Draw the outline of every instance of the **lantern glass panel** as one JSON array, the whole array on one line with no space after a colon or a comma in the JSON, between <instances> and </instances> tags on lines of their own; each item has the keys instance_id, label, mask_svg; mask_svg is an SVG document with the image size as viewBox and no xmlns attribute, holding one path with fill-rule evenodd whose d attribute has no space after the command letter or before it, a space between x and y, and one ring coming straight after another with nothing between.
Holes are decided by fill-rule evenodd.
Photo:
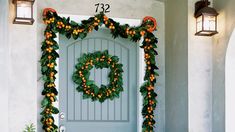
<instances>
[{"instance_id":1,"label":"lantern glass panel","mask_svg":"<svg viewBox=\"0 0 235 132\"><path fill-rule=\"evenodd\" d=\"M204 20L203 27L204 25L204 30L211 31L216 31L216 16L206 15L204 16Z\"/></svg>"},{"instance_id":2,"label":"lantern glass panel","mask_svg":"<svg viewBox=\"0 0 235 132\"><path fill-rule=\"evenodd\" d=\"M29 1L17 1L17 8L16 6L17 10L17 14L16 14L18 18L31 18L32 16L31 11L32 7L32 3Z\"/></svg>"},{"instance_id":3,"label":"lantern glass panel","mask_svg":"<svg viewBox=\"0 0 235 132\"><path fill-rule=\"evenodd\" d=\"M196 23L197 27L196 30L197 28L197 32L202 31L202 24L203 26L202 21L202 16L200 16L196 19Z\"/></svg>"}]
</instances>

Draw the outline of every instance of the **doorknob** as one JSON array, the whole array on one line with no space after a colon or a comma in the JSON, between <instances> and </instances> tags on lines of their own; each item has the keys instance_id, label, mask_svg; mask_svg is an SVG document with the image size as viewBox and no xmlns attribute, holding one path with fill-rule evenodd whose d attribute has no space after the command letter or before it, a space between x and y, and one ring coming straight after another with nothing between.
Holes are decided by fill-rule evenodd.
<instances>
[{"instance_id":1,"label":"doorknob","mask_svg":"<svg viewBox=\"0 0 235 132\"><path fill-rule=\"evenodd\" d=\"M65 119L65 115L62 111L59 116L60 120L61 120Z\"/></svg>"},{"instance_id":2,"label":"doorknob","mask_svg":"<svg viewBox=\"0 0 235 132\"><path fill-rule=\"evenodd\" d=\"M64 125L61 125L59 128L59 132L66 132L66 129Z\"/></svg>"}]
</instances>

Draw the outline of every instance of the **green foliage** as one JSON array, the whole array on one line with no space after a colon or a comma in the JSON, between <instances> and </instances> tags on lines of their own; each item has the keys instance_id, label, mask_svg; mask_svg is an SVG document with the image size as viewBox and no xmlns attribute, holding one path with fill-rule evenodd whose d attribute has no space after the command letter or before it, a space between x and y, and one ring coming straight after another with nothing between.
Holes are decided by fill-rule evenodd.
<instances>
[{"instance_id":1,"label":"green foliage","mask_svg":"<svg viewBox=\"0 0 235 132\"><path fill-rule=\"evenodd\" d=\"M25 132L36 132L36 129L33 123L32 123L28 125L27 124L24 130L22 131Z\"/></svg>"}]
</instances>

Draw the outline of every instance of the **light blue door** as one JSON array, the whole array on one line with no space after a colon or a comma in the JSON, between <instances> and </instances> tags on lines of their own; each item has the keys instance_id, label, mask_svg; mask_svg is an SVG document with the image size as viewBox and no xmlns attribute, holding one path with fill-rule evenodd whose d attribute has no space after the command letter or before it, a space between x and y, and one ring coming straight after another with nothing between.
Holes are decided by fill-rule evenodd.
<instances>
[{"instance_id":1,"label":"light blue door","mask_svg":"<svg viewBox=\"0 0 235 132\"><path fill-rule=\"evenodd\" d=\"M139 88L137 86L137 44L130 41L130 40L121 38L113 39L111 35L109 30L104 29L100 29L98 32L94 31L88 35L85 39L81 40L66 39L62 34L59 38L60 48L59 55L60 53L59 66L59 106L60 110L65 118L59 120L59 124L65 127L67 132L137 132L137 92ZM116 98L112 101L107 99L102 105L99 101L93 102L89 99L82 99L82 93L78 93L76 90L76 86L72 80L72 75L75 69L75 64L77 63L77 59L84 53L90 52L92 53L96 51L103 51L108 50L110 55L115 55L119 57L119 62L123 64L123 71L124 69L123 78L123 85L124 91L120 94L120 98ZM99 87L102 84L108 84L108 76L109 69L92 69L91 72L90 79L94 80Z\"/></svg>"}]
</instances>

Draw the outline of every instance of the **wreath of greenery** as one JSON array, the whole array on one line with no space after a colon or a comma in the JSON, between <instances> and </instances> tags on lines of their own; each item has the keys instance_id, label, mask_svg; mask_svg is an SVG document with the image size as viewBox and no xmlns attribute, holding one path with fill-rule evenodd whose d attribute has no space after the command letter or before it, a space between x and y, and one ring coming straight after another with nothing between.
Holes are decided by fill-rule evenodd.
<instances>
[{"instance_id":1,"label":"wreath of greenery","mask_svg":"<svg viewBox=\"0 0 235 132\"><path fill-rule=\"evenodd\" d=\"M118 63L119 59L117 56L113 56L109 55L107 50L103 52L97 51L99 52L85 54L80 58L78 60L78 64L76 64L76 70L74 74L73 75L73 80L77 85L78 83L77 91L83 93L83 98L91 98L92 100L93 101L98 100L102 103L103 102L107 99L111 99L112 100L117 97L119 97L120 92L124 91L122 86L123 84L122 74L123 70L122 68L122 64ZM101 69L104 68L110 68L110 72L108 75L110 83L107 86L103 85L99 88L95 83L93 80L88 80L90 75L90 71L94 66Z\"/></svg>"},{"instance_id":2,"label":"wreath of greenery","mask_svg":"<svg viewBox=\"0 0 235 132\"><path fill-rule=\"evenodd\" d=\"M154 89L156 82L156 76L158 76L156 62L157 51L156 50L158 41L150 29L153 27L153 21L149 20L143 21L141 25L136 27L131 27L127 24L121 25L117 22L109 18L102 13L98 14L93 17L91 17L87 20L85 20L80 24L70 20L70 18L63 18L58 16L56 12L51 10L47 10L44 14L44 21L47 26L44 33L46 39L42 42L42 46L41 48L42 52L41 61L40 59L42 76L44 83L44 88L41 94L45 96L44 97L41 104L43 109L41 113L42 116L41 121L43 125L43 129L47 132L51 132L58 131L58 126L54 122L53 114L58 114L59 110L53 105L57 98L58 93L55 84L55 82L57 71L55 68L57 64L56 60L59 56L58 52L59 46L55 40L57 32L58 33L65 35L68 39L72 37L74 39L81 39L85 38L87 34L93 30L93 29L98 30L100 26L104 24L108 28L110 29L111 33L114 38L119 37L130 39L132 41L137 42L143 37L144 39L140 47L144 49L146 67L144 79L145 83L141 86L140 91L143 97L143 106L142 113L144 120L143 119L142 130L144 132L153 132L155 123L154 112L156 105L157 101L156 99L157 95Z\"/></svg>"}]
</instances>

